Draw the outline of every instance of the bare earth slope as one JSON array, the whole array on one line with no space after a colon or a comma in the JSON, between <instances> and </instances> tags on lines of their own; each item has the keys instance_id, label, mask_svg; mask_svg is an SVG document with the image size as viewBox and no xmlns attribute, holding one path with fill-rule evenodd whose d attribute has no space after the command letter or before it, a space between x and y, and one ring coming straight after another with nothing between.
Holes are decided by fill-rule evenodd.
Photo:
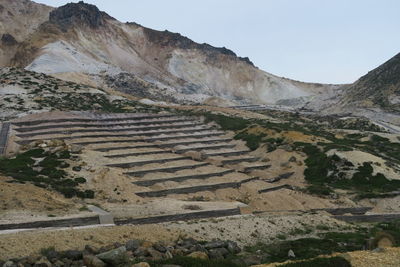
<instances>
[{"instance_id":1,"label":"bare earth slope","mask_svg":"<svg viewBox=\"0 0 400 267\"><path fill-rule=\"evenodd\" d=\"M181 102L203 102L212 96L244 103L274 103L278 100L314 95L336 87L328 85L304 83L278 77L263 71L254 66L248 58L237 57L235 53L225 48L216 48L206 44L198 44L179 34L166 31L155 31L134 23L121 23L93 6L84 3L68 4L52 11L47 21L50 8L27 1L18 0L21 10L30 9L32 5L41 12L35 13L35 19L40 22L45 22L28 38L19 39L23 42L16 45L16 53L13 59L1 61L1 66L14 65L75 81L113 87L134 94L138 94L137 83L146 84L147 90L140 92L141 96L174 100Z\"/></svg>"}]
</instances>

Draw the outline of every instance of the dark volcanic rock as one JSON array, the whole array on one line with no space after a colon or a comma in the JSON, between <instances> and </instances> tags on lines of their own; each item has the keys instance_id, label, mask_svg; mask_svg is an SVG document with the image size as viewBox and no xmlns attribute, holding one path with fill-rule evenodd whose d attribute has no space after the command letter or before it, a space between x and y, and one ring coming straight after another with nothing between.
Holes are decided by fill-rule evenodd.
<instances>
[{"instance_id":1,"label":"dark volcanic rock","mask_svg":"<svg viewBox=\"0 0 400 267\"><path fill-rule=\"evenodd\" d=\"M49 16L49 21L58 25L64 30L66 30L70 27L76 24L79 25L86 25L93 28L97 28L104 25L105 19L114 19L104 12L100 11L96 6L84 3L85 2L81 1L77 3L70 3L60 7L52 11Z\"/></svg>"},{"instance_id":2,"label":"dark volcanic rock","mask_svg":"<svg viewBox=\"0 0 400 267\"><path fill-rule=\"evenodd\" d=\"M247 58L238 57L234 52L224 47L220 47L222 48L212 46L206 43L201 44L197 43L186 37L178 33L174 33L167 30L163 31L159 31L144 27L138 24L134 23L128 23L142 27L145 34L150 41L159 45L163 47L168 47L168 46L181 49L196 49L201 50L205 52L211 57L215 56L217 54L221 54L231 56L236 58L241 61L243 61L253 66L255 65Z\"/></svg>"},{"instance_id":3,"label":"dark volcanic rock","mask_svg":"<svg viewBox=\"0 0 400 267\"><path fill-rule=\"evenodd\" d=\"M18 42L16 40L11 34L6 33L2 35L1 40L1 41L3 45L12 46L18 44Z\"/></svg>"}]
</instances>

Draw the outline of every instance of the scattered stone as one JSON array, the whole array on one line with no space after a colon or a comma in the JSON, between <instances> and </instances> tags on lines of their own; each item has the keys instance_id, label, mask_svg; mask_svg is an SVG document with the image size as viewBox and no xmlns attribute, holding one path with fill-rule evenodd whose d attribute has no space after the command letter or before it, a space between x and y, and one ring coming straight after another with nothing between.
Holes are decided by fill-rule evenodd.
<instances>
[{"instance_id":1,"label":"scattered stone","mask_svg":"<svg viewBox=\"0 0 400 267\"><path fill-rule=\"evenodd\" d=\"M101 260L97 257L93 255L85 255L83 258L83 260L84 264L88 267L103 267L107 265Z\"/></svg>"},{"instance_id":2,"label":"scattered stone","mask_svg":"<svg viewBox=\"0 0 400 267\"><path fill-rule=\"evenodd\" d=\"M227 248L230 253L235 254L240 253L241 251L240 247L238 246L236 242L232 241L227 241Z\"/></svg>"},{"instance_id":3,"label":"scattered stone","mask_svg":"<svg viewBox=\"0 0 400 267\"><path fill-rule=\"evenodd\" d=\"M153 258L151 259L158 261L156 260L160 260L163 259L163 255L162 253L158 251L153 248L148 248L147 250L150 255Z\"/></svg>"},{"instance_id":4,"label":"scattered stone","mask_svg":"<svg viewBox=\"0 0 400 267\"><path fill-rule=\"evenodd\" d=\"M114 266L118 265L127 261L126 248L127 247L123 246L118 248L96 255L98 258L106 263L110 264L113 266Z\"/></svg>"},{"instance_id":5,"label":"scattered stone","mask_svg":"<svg viewBox=\"0 0 400 267\"><path fill-rule=\"evenodd\" d=\"M98 249L93 246L89 245L86 245L85 247L85 251L89 252L91 254L97 254L99 253Z\"/></svg>"},{"instance_id":6,"label":"scattered stone","mask_svg":"<svg viewBox=\"0 0 400 267\"><path fill-rule=\"evenodd\" d=\"M193 258L200 259L208 260L209 259L208 255L204 252L198 251L194 251L196 252L193 252L186 256Z\"/></svg>"},{"instance_id":7,"label":"scattered stone","mask_svg":"<svg viewBox=\"0 0 400 267\"><path fill-rule=\"evenodd\" d=\"M80 166L74 166L72 169L72 170L77 172L81 171L82 167Z\"/></svg>"},{"instance_id":8,"label":"scattered stone","mask_svg":"<svg viewBox=\"0 0 400 267\"><path fill-rule=\"evenodd\" d=\"M374 249L373 248L372 252L379 253L385 252L385 248L379 247L378 247Z\"/></svg>"},{"instance_id":9,"label":"scattered stone","mask_svg":"<svg viewBox=\"0 0 400 267\"><path fill-rule=\"evenodd\" d=\"M142 262L132 265L132 267L152 267L146 262Z\"/></svg>"},{"instance_id":10,"label":"scattered stone","mask_svg":"<svg viewBox=\"0 0 400 267\"><path fill-rule=\"evenodd\" d=\"M16 267L17 265L12 261L8 261L4 263L3 266L4 267Z\"/></svg>"},{"instance_id":11,"label":"scattered stone","mask_svg":"<svg viewBox=\"0 0 400 267\"><path fill-rule=\"evenodd\" d=\"M51 267L53 266L51 262L45 257L41 257L40 260L35 263L34 267Z\"/></svg>"},{"instance_id":12,"label":"scattered stone","mask_svg":"<svg viewBox=\"0 0 400 267\"><path fill-rule=\"evenodd\" d=\"M157 243L153 245L153 248L158 251L164 253L167 251L167 248L164 246L158 243Z\"/></svg>"},{"instance_id":13,"label":"scattered stone","mask_svg":"<svg viewBox=\"0 0 400 267\"><path fill-rule=\"evenodd\" d=\"M222 241L216 240L218 241L214 241L206 243L204 246L206 249L211 249L225 247L225 245L226 245L224 241Z\"/></svg>"},{"instance_id":14,"label":"scattered stone","mask_svg":"<svg viewBox=\"0 0 400 267\"><path fill-rule=\"evenodd\" d=\"M140 247L140 241L138 240L131 240L127 241L125 246L128 251L134 251Z\"/></svg>"},{"instance_id":15,"label":"scattered stone","mask_svg":"<svg viewBox=\"0 0 400 267\"><path fill-rule=\"evenodd\" d=\"M288 252L288 257L291 258L295 258L296 257L294 251L290 249Z\"/></svg>"},{"instance_id":16,"label":"scattered stone","mask_svg":"<svg viewBox=\"0 0 400 267\"><path fill-rule=\"evenodd\" d=\"M134 256L139 257L147 256L148 254L148 252L146 248L140 247L134 251L133 254Z\"/></svg>"},{"instance_id":17,"label":"scattered stone","mask_svg":"<svg viewBox=\"0 0 400 267\"><path fill-rule=\"evenodd\" d=\"M82 251L74 250L68 250L63 252L63 257L69 259L74 260L78 260L82 259L83 253L82 255Z\"/></svg>"}]
</instances>

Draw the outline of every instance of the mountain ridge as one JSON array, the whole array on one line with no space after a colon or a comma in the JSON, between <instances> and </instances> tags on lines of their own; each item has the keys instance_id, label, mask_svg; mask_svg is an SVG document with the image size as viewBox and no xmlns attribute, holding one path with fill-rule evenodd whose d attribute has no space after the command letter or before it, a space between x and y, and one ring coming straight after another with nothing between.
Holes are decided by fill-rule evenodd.
<instances>
[{"instance_id":1,"label":"mountain ridge","mask_svg":"<svg viewBox=\"0 0 400 267\"><path fill-rule=\"evenodd\" d=\"M106 86L110 76L115 77L120 73L128 73L143 81L153 84L153 89L145 94L150 97L162 94L168 99L181 103L201 103L215 97L235 103L274 103L281 99L315 95L328 90L333 90L338 86L298 82L273 75L259 69L247 58L241 58L227 48L217 48L207 44L199 44L177 33L153 30L134 23L121 23L92 5L80 2L73 4L68 4L49 11L49 18L22 42L18 44L11 61L2 64L3 67L10 65L53 75L57 77L98 86Z\"/></svg>"}]
</instances>

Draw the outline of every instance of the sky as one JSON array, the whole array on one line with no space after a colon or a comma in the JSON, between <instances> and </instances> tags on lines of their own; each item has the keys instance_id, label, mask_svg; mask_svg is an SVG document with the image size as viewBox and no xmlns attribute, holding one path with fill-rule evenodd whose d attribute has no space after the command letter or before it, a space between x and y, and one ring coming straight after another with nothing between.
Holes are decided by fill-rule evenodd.
<instances>
[{"instance_id":1,"label":"sky","mask_svg":"<svg viewBox=\"0 0 400 267\"><path fill-rule=\"evenodd\" d=\"M159 30L167 30L180 33L199 43L208 43L217 47L227 47L242 57L248 57L259 68L276 75L302 81L326 83L351 83L400 52L400 0L229 0L203 0L199 1L173 0L85 0L85 2L93 4L122 22L135 22L147 27ZM38 2L57 7L73 1L57 0L34 0Z\"/></svg>"}]
</instances>

